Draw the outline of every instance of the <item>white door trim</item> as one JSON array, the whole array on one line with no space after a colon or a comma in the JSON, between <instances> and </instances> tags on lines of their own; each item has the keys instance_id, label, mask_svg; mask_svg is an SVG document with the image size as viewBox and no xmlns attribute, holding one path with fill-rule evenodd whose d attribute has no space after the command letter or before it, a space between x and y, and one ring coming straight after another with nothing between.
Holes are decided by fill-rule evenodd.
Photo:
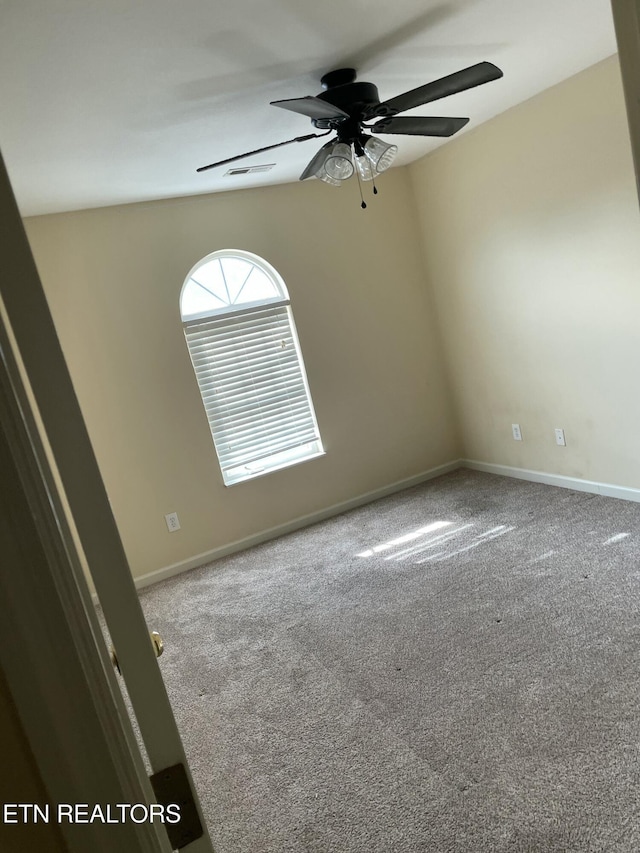
<instances>
[{"instance_id":1,"label":"white door trim","mask_svg":"<svg viewBox=\"0 0 640 853\"><path fill-rule=\"evenodd\" d=\"M611 3L626 105L630 136L636 176L636 183L640 199L640 100L639 96L640 64L640 0L611 0Z\"/></svg>"},{"instance_id":2,"label":"white door trim","mask_svg":"<svg viewBox=\"0 0 640 853\"><path fill-rule=\"evenodd\" d=\"M153 793L143 765L95 617L86 583L78 585L59 527L62 518L55 513L10 383L5 324L0 327L0 465L3 474L0 495L0 552L2 556L0 595L3 605L0 623L0 663L52 805L50 820L55 821L57 803L153 803ZM127 824L115 826L98 823L75 825L63 822L59 825L70 853L83 853L88 849L108 853L116 847L141 853L168 852L171 846L159 826Z\"/></svg>"},{"instance_id":3,"label":"white door trim","mask_svg":"<svg viewBox=\"0 0 640 853\"><path fill-rule=\"evenodd\" d=\"M38 434L34 430L11 344L6 313L0 301L0 468L3 472L0 493L0 599L3 603L0 624L0 664L52 805L51 821L58 803L153 803L152 791L106 651L82 569L65 547L65 516L55 509L56 497L46 486ZM167 853L171 846L159 826L129 824L112 826L95 822L87 825L59 824L69 853L85 853L89 849L109 853L116 847L137 853ZM7 253L16 250L5 238L6 199L2 195L0 237L2 264Z\"/></svg>"},{"instance_id":4,"label":"white door trim","mask_svg":"<svg viewBox=\"0 0 640 853\"><path fill-rule=\"evenodd\" d=\"M12 496L16 507L16 524L2 523L2 591L11 607L0 629L0 662L52 800L86 803L90 791L110 790L110 797L95 802L145 802L154 800L110 665L70 529L75 527L101 602L153 771L181 763L194 786L113 516L4 166L0 159L0 246L3 274L0 282L3 449L16 467L13 491L2 489L6 518L13 518ZM156 824L105 825L100 847L100 822L90 824L98 839L91 850L170 851L165 832ZM193 794L205 835L184 848L191 853L211 853L212 849L198 801ZM87 825L66 826L67 840L82 844L70 850L87 850ZM59 483L71 515L67 525ZM36 427L36 419L46 428L46 439ZM127 842L113 844L119 832ZM82 709L81 719L71 699Z\"/></svg>"}]
</instances>

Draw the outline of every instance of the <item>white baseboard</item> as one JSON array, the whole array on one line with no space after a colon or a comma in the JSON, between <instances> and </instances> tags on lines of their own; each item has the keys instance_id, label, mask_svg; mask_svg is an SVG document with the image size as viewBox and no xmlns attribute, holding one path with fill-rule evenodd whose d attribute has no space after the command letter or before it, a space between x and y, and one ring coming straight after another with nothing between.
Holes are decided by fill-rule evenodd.
<instances>
[{"instance_id":1,"label":"white baseboard","mask_svg":"<svg viewBox=\"0 0 640 853\"><path fill-rule=\"evenodd\" d=\"M190 558L134 578L136 587L140 589L237 552L274 539L419 484L462 467L494 474L631 501L640 502L640 490L544 472L466 459L458 459L408 478L307 515L299 517L286 523L194 556Z\"/></svg>"},{"instance_id":2,"label":"white baseboard","mask_svg":"<svg viewBox=\"0 0 640 853\"><path fill-rule=\"evenodd\" d=\"M475 470L561 487L631 501L640 502L640 489L631 488L537 471L465 459L461 461L461 466Z\"/></svg>"},{"instance_id":3,"label":"white baseboard","mask_svg":"<svg viewBox=\"0 0 640 853\"><path fill-rule=\"evenodd\" d=\"M235 553L295 531L419 484L459 468L463 464L461 460L455 460L424 472L354 498L331 506L322 510L297 518L291 521L197 555L188 559L162 568L134 578L135 586L140 589L231 554Z\"/></svg>"}]
</instances>

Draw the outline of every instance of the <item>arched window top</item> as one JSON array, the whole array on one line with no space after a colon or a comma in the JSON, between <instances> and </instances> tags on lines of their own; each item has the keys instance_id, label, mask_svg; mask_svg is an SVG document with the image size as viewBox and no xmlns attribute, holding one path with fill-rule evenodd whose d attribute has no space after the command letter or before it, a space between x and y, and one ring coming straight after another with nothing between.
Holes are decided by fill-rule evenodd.
<instances>
[{"instance_id":1,"label":"arched window top","mask_svg":"<svg viewBox=\"0 0 640 853\"><path fill-rule=\"evenodd\" d=\"M212 253L201 260L192 268L183 285L180 300L180 308L183 321L188 321L222 313L227 313L259 305L288 302L288 294L285 284L276 270L260 257L241 250L223 250Z\"/></svg>"}]
</instances>

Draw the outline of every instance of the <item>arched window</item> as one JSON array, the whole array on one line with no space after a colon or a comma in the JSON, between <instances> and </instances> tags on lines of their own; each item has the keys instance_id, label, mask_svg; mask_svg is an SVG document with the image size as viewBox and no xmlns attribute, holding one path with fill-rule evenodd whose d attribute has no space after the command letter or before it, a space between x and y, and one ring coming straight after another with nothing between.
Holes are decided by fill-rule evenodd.
<instances>
[{"instance_id":1,"label":"arched window","mask_svg":"<svg viewBox=\"0 0 640 853\"><path fill-rule=\"evenodd\" d=\"M195 265L185 280L180 297L180 307L185 336L219 460L225 485L230 485L321 455L323 451L285 284L275 269L259 257L240 250L225 250L212 253Z\"/></svg>"}]
</instances>

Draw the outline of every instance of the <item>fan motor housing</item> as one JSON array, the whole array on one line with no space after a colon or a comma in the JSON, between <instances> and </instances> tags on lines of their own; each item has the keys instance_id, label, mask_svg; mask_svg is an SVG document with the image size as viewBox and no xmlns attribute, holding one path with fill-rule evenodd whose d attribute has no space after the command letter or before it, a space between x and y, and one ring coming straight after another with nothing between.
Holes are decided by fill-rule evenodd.
<instances>
[{"instance_id":1,"label":"fan motor housing","mask_svg":"<svg viewBox=\"0 0 640 853\"><path fill-rule=\"evenodd\" d=\"M316 96L316 97L337 107L355 118L362 116L364 108L379 105L379 98L377 86L367 82L355 82L329 88Z\"/></svg>"}]
</instances>

